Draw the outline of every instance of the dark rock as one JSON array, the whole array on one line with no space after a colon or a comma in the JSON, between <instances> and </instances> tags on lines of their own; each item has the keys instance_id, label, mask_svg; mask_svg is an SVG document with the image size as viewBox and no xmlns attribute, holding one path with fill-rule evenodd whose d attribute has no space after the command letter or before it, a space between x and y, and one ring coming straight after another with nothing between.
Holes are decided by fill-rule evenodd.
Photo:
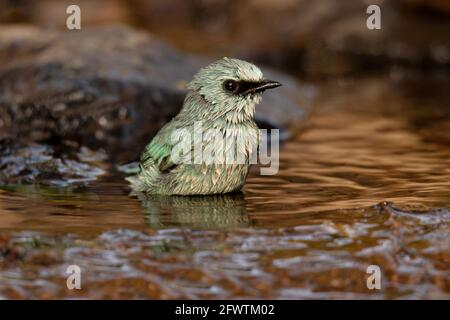
<instances>
[{"instance_id":1,"label":"dark rock","mask_svg":"<svg viewBox=\"0 0 450 320\"><path fill-rule=\"evenodd\" d=\"M76 155L69 152L70 148L66 148L65 152L61 154L52 146L40 144L34 144L22 145L16 141L6 140L0 140L0 151L1 155L0 162L0 185L11 185L31 183L39 183L47 185L62 186L66 186L74 184L82 184L94 180L100 175L104 174L102 161L106 158L104 154L99 152L94 152L83 147Z\"/></svg>"}]
</instances>

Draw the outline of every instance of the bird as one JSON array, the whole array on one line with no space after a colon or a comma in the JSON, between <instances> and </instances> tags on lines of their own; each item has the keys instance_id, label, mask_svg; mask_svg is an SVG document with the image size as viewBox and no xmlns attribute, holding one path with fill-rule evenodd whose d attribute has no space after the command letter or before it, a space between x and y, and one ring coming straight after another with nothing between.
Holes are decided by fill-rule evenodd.
<instances>
[{"instance_id":1,"label":"bird","mask_svg":"<svg viewBox=\"0 0 450 320\"><path fill-rule=\"evenodd\" d=\"M256 151L261 138L258 127L253 118L256 105L261 101L263 91L282 85L278 82L264 78L262 71L254 64L240 59L224 57L200 69L187 86L188 91L180 111L173 119L164 125L145 148L140 156L138 174L125 178L129 181L131 189L141 193L171 196L214 195L240 191L244 186L251 164L251 157ZM203 154L207 149L221 161L212 161L207 157L195 158L196 150ZM225 155L230 153L234 155L230 159ZM229 161L237 158L242 161ZM225 142L219 141L221 137Z\"/></svg>"}]
</instances>

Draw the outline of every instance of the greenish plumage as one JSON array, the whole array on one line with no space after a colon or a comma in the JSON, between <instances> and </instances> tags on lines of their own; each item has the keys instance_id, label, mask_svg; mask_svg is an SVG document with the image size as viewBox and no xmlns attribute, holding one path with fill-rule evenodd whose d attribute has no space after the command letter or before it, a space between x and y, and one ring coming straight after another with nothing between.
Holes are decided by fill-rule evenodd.
<instances>
[{"instance_id":1,"label":"greenish plumage","mask_svg":"<svg viewBox=\"0 0 450 320\"><path fill-rule=\"evenodd\" d=\"M262 92L266 89L280 86L277 82L265 80L259 68L247 62L236 59L223 58L200 70L188 86L189 90L180 113L163 127L144 150L140 158L140 172L135 176L127 178L134 190L152 194L175 195L196 195L221 194L240 190L243 186L250 168L250 155L256 151L259 140L258 128L253 119L256 104L260 102ZM180 154L183 160L191 160L195 150L212 150L213 154L224 155L232 148L238 158L244 160L237 163L232 162L218 163L188 163L175 161L172 156L175 148L183 150ZM227 143L219 143L207 134L213 129ZM208 136L202 141L196 139L199 133ZM184 129L178 140L172 137ZM190 135L193 139L186 141L181 138ZM233 145L227 141L241 142ZM197 124L201 120L201 129Z\"/></svg>"}]
</instances>

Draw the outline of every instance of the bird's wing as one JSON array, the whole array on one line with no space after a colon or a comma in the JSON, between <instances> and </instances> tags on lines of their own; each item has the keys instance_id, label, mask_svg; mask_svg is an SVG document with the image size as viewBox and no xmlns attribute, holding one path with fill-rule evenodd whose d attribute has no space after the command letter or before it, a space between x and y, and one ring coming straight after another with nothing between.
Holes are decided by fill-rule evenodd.
<instances>
[{"instance_id":1,"label":"bird's wing","mask_svg":"<svg viewBox=\"0 0 450 320\"><path fill-rule=\"evenodd\" d=\"M156 164L161 172L167 171L173 165L170 160L170 147L166 144L161 144L152 142L147 146L142 154L140 159L140 163L141 169L146 169Z\"/></svg>"},{"instance_id":2,"label":"bird's wing","mask_svg":"<svg viewBox=\"0 0 450 320\"><path fill-rule=\"evenodd\" d=\"M180 142L178 141L173 141L172 137L172 133L179 128L177 121L174 120L163 127L153 139L146 147L141 155L140 160L141 171L152 166L157 166L161 172L167 172L175 168L177 165L171 157L173 148Z\"/></svg>"},{"instance_id":3,"label":"bird's wing","mask_svg":"<svg viewBox=\"0 0 450 320\"><path fill-rule=\"evenodd\" d=\"M166 172L175 165L170 158L172 148L171 144L164 141L155 141L155 138L152 142L147 145L145 149L140 158L140 163L141 169L147 169L148 167L156 165L161 172Z\"/></svg>"}]
</instances>

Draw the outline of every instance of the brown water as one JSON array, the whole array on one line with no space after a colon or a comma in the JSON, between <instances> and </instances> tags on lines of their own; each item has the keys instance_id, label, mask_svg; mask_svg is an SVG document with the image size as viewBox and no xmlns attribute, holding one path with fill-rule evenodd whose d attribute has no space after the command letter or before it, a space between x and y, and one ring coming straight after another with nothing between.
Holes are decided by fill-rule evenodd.
<instances>
[{"instance_id":1,"label":"brown water","mask_svg":"<svg viewBox=\"0 0 450 320\"><path fill-rule=\"evenodd\" d=\"M450 212L450 106L442 79L423 88L421 83L398 82L387 77L352 81L336 81L318 86L321 92L313 113L296 137L282 146L279 175L261 177L256 167L250 175L243 194L204 197L132 198L121 174L111 173L84 187L56 188L39 186L3 187L0 196L0 298L63 298L72 297L105 298L355 298L450 298ZM82 290L71 291L66 288L66 267L74 263L82 268ZM381 290L368 290L366 268L373 264L381 267Z\"/></svg>"}]
</instances>

